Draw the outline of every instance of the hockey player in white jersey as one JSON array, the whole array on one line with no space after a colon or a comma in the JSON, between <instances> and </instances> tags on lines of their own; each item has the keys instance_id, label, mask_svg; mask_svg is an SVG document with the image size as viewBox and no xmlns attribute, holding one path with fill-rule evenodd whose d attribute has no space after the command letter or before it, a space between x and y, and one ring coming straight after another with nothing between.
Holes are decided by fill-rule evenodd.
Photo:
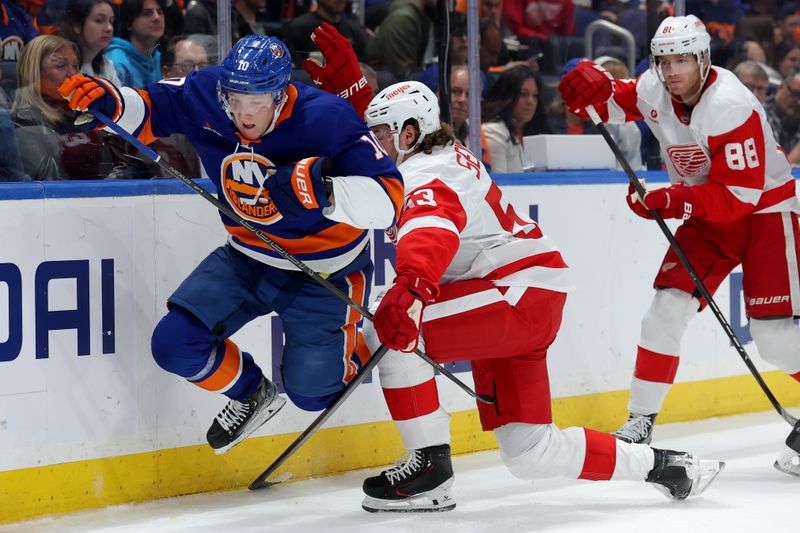
<instances>
[{"instance_id":1,"label":"hockey player in white jersey","mask_svg":"<svg viewBox=\"0 0 800 533\"><path fill-rule=\"evenodd\" d=\"M364 481L364 509L371 511L437 511L455 508L448 413L440 405L433 368L418 357L406 354L419 346L438 363L471 359L476 392L497 398L495 405L478 404L483 430L495 432L504 463L515 477L530 479L559 476L595 480L635 480L651 482L677 500L703 491L724 465L718 461L701 461L690 453L653 449L646 445L621 442L609 434L577 427L560 430L552 422L546 354L560 327L562 311L570 285L568 268L554 242L544 234L538 224L517 214L474 154L455 143L450 127L440 122L436 96L419 82L402 82L385 89L372 100L366 112L367 124L403 174L405 186L405 208L391 236L397 245L396 278L375 310L374 325L365 324L364 339L373 351L382 343L391 349L379 364L380 381L387 404L409 453L396 466Z\"/></svg>"},{"instance_id":2,"label":"hockey player in white jersey","mask_svg":"<svg viewBox=\"0 0 800 533\"><path fill-rule=\"evenodd\" d=\"M674 237L712 294L735 267L742 264L744 299L751 333L762 357L800 382L800 330L793 321L800 315L800 231L795 183L783 149L777 145L760 102L732 73L710 64L710 38L703 23L693 15L665 18L651 41L651 66L636 80L612 81L600 67L586 61L564 77L558 87L569 109L586 117L586 107L593 106L605 122L618 123L643 118L659 141L672 186L648 192L643 200L629 188L628 205L638 215L649 219L648 207L666 218L684 219ZM707 304L698 294L690 277L670 248L654 281L655 296L643 320L629 402L629 419L615 435L624 441L650 443L655 418L675 377L679 360L680 341L689 320ZM786 440L786 447L775 463L776 469L800 476L800 427L795 427Z\"/></svg>"}]
</instances>

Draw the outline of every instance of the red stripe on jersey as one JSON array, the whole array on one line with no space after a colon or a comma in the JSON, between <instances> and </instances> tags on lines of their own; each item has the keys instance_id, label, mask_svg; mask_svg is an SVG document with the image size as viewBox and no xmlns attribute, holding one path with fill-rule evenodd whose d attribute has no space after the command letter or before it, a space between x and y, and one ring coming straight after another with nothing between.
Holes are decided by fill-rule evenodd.
<instances>
[{"instance_id":1,"label":"red stripe on jersey","mask_svg":"<svg viewBox=\"0 0 800 533\"><path fill-rule=\"evenodd\" d=\"M498 268L487 274L483 279L494 280L503 278L515 272L536 266L550 268L568 268L559 251L552 251L523 258Z\"/></svg>"},{"instance_id":2,"label":"red stripe on jersey","mask_svg":"<svg viewBox=\"0 0 800 533\"><path fill-rule=\"evenodd\" d=\"M789 376L800 382L800 372L793 374L792 374Z\"/></svg>"},{"instance_id":3,"label":"red stripe on jersey","mask_svg":"<svg viewBox=\"0 0 800 533\"><path fill-rule=\"evenodd\" d=\"M192 383L204 389L214 392L222 390L229 386L237 378L242 361L240 350L230 339L225 339L223 343L217 348L223 350L222 361L220 365L212 374L201 380ZM218 352L217 357L221 356Z\"/></svg>"},{"instance_id":4,"label":"red stripe on jersey","mask_svg":"<svg viewBox=\"0 0 800 533\"><path fill-rule=\"evenodd\" d=\"M661 383L672 384L675 378L679 362L679 357L650 351L639 346L638 349L634 376L639 379L652 382Z\"/></svg>"},{"instance_id":5,"label":"red stripe on jersey","mask_svg":"<svg viewBox=\"0 0 800 533\"><path fill-rule=\"evenodd\" d=\"M578 479L595 480L610 480L615 470L616 462L616 450L617 442L615 437L610 434L584 428L586 447L584 465Z\"/></svg>"},{"instance_id":6,"label":"red stripe on jersey","mask_svg":"<svg viewBox=\"0 0 800 533\"><path fill-rule=\"evenodd\" d=\"M144 123L140 127L140 131L136 138L144 144L149 144L157 140L157 138L152 132L151 116L152 104L149 93L146 90L134 88L144 101L146 112Z\"/></svg>"},{"instance_id":7,"label":"red stripe on jersey","mask_svg":"<svg viewBox=\"0 0 800 533\"><path fill-rule=\"evenodd\" d=\"M708 144L712 157L712 162L708 180L727 185L732 185L757 189L763 189L765 181L765 143L763 135L763 125L757 112L753 110L748 118L742 123L731 130L722 134L708 137Z\"/></svg>"},{"instance_id":8,"label":"red stripe on jersey","mask_svg":"<svg viewBox=\"0 0 800 533\"><path fill-rule=\"evenodd\" d=\"M533 221L522 218L516 213L511 204L507 202L503 206L503 195L496 183L492 182L484 199L493 211L499 223L504 230L520 238L541 238L543 234L540 228ZM530 231L525 232L526 228Z\"/></svg>"},{"instance_id":9,"label":"red stripe on jersey","mask_svg":"<svg viewBox=\"0 0 800 533\"><path fill-rule=\"evenodd\" d=\"M430 414L437 410L439 406L438 390L435 380L433 378L423 383L409 387L397 388L383 388L385 399L393 420L398 421L408 420Z\"/></svg>"},{"instance_id":10,"label":"red stripe on jersey","mask_svg":"<svg viewBox=\"0 0 800 533\"><path fill-rule=\"evenodd\" d=\"M278 237L265 232L273 241L292 254L315 253L338 248L346 245L360 238L366 231L341 223L315 234L296 239ZM225 225L227 231L243 243L259 248L272 249L248 230L240 226Z\"/></svg>"},{"instance_id":11,"label":"red stripe on jersey","mask_svg":"<svg viewBox=\"0 0 800 533\"><path fill-rule=\"evenodd\" d=\"M466 225L467 219L466 213L455 191L437 178L409 192L398 226L399 231L411 220L422 225L403 235L397 245L397 272L414 272L430 282L435 283L441 278L458 250L461 238L451 230L435 226L436 220L431 220L431 226L424 226L425 218L434 218L449 220L460 233Z\"/></svg>"},{"instance_id":12,"label":"red stripe on jersey","mask_svg":"<svg viewBox=\"0 0 800 533\"><path fill-rule=\"evenodd\" d=\"M638 79L636 80L616 80L613 100L622 110L625 114L625 122L643 119L643 117L638 107L638 98L637 89ZM596 109L604 121L608 121L608 112L606 104Z\"/></svg>"},{"instance_id":13,"label":"red stripe on jersey","mask_svg":"<svg viewBox=\"0 0 800 533\"><path fill-rule=\"evenodd\" d=\"M796 179L791 179L780 186L768 191L764 191L756 208L757 211L770 207L783 201L792 198L796 195Z\"/></svg>"},{"instance_id":14,"label":"red stripe on jersey","mask_svg":"<svg viewBox=\"0 0 800 533\"><path fill-rule=\"evenodd\" d=\"M456 192L438 179L434 179L429 182L417 187L406 195L405 207L398 226L398 230L402 229L403 225L410 220L426 217L435 217L450 220L460 233L466 225L467 216Z\"/></svg>"}]
</instances>

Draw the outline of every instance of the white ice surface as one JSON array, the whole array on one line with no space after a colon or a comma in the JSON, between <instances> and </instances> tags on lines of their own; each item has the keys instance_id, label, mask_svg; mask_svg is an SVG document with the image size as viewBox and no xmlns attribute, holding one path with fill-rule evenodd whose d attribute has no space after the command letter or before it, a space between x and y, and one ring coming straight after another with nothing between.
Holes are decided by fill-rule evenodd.
<instances>
[{"instance_id":1,"label":"white ice surface","mask_svg":"<svg viewBox=\"0 0 800 533\"><path fill-rule=\"evenodd\" d=\"M774 411L684 424L656 425L655 447L688 450L702 457L725 459L727 467L703 495L679 502L671 501L646 483L626 482L589 482L573 480L545 480L529 483L513 478L502 465L497 451L455 457L456 484L453 491L458 505L453 512L408 514L372 514L361 511L361 481L376 471L358 471L335 477L280 484L259 492L237 491L166 499L140 505L126 505L2 526L0 532L112 532L117 533L210 532L238 533L255 532L425 532L450 533L473 532L601 532L626 533L762 532L775 533L800 531L800 479L777 471L771 466L791 428Z\"/></svg>"}]
</instances>

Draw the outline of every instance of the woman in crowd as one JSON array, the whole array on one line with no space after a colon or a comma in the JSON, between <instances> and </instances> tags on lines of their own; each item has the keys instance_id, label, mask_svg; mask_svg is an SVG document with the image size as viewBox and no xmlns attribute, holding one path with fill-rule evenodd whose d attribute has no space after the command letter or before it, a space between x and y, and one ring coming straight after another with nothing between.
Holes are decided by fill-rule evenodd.
<instances>
[{"instance_id":1,"label":"woman in crowd","mask_svg":"<svg viewBox=\"0 0 800 533\"><path fill-rule=\"evenodd\" d=\"M523 172L523 150L522 141L523 135L532 135L550 132L546 121L543 107L538 105L541 87L538 76L529 67L519 66L507 70L502 73L488 92L484 107L482 128L485 142L484 158L491 166L493 173L506 173Z\"/></svg>"},{"instance_id":2,"label":"woman in crowd","mask_svg":"<svg viewBox=\"0 0 800 533\"><path fill-rule=\"evenodd\" d=\"M113 36L114 12L111 0L70 0L67 6L65 17L61 32L62 36L77 44L81 63L80 72L92 76L102 76L118 86L120 82L115 69L110 60L104 56L103 52L110 44Z\"/></svg>"},{"instance_id":3,"label":"woman in crowd","mask_svg":"<svg viewBox=\"0 0 800 533\"><path fill-rule=\"evenodd\" d=\"M31 40L23 49L18 64L18 87L12 109L12 116L16 125L23 170L34 180L95 179L121 177L130 177L132 170L125 162L123 141L115 136L100 131L82 132L73 125L74 115L58 92L58 88L66 78L78 72L79 63L76 45L60 36L42 35Z\"/></svg>"}]
</instances>

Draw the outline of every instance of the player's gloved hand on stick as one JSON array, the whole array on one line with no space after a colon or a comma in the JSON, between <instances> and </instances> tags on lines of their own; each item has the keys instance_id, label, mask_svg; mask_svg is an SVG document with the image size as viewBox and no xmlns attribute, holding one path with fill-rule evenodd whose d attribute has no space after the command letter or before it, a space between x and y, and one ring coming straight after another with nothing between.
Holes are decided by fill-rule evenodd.
<instances>
[{"instance_id":1,"label":"player's gloved hand on stick","mask_svg":"<svg viewBox=\"0 0 800 533\"><path fill-rule=\"evenodd\" d=\"M348 100L354 108L359 116L363 117L365 111L375 93L369 86L361 71L358 59L349 41L328 23L323 23L312 32L312 39L320 50L325 60L324 66L314 58L305 59L301 66L310 76L315 85L323 90L337 95Z\"/></svg>"},{"instance_id":2,"label":"player's gloved hand on stick","mask_svg":"<svg viewBox=\"0 0 800 533\"><path fill-rule=\"evenodd\" d=\"M438 295L439 290L437 285L411 272L398 273L393 285L386 293L380 303L374 315L373 323L379 339L386 347L405 352L412 352L416 350L418 344L423 308Z\"/></svg>"},{"instance_id":3,"label":"player's gloved hand on stick","mask_svg":"<svg viewBox=\"0 0 800 533\"><path fill-rule=\"evenodd\" d=\"M115 121L121 116L123 107L123 99L118 89L110 82L104 78L88 76L80 73L71 76L65 80L59 88L59 92L68 102L69 107L76 112L89 113L93 111L99 111ZM104 126L101 122L95 119L89 120L87 115L81 115L75 122L76 126L83 131L89 131Z\"/></svg>"},{"instance_id":4,"label":"player's gloved hand on stick","mask_svg":"<svg viewBox=\"0 0 800 533\"><path fill-rule=\"evenodd\" d=\"M696 196L691 187L685 186L682 181L672 186L655 190L646 194L644 200L645 205L650 209L658 212L664 219L673 218L686 220L699 214L696 202Z\"/></svg>"},{"instance_id":5,"label":"player's gloved hand on stick","mask_svg":"<svg viewBox=\"0 0 800 533\"><path fill-rule=\"evenodd\" d=\"M606 103L614 93L614 83L612 75L604 68L588 60L580 63L563 77L558 87L560 93L568 109L573 113L583 118L588 118L586 111L587 106L597 106Z\"/></svg>"},{"instance_id":6,"label":"player's gloved hand on stick","mask_svg":"<svg viewBox=\"0 0 800 533\"><path fill-rule=\"evenodd\" d=\"M628 189L628 195L626 196L626 200L629 207L636 215L646 219L653 219L652 215L649 212L638 193L634 188L633 184L629 184Z\"/></svg>"},{"instance_id":7,"label":"player's gloved hand on stick","mask_svg":"<svg viewBox=\"0 0 800 533\"><path fill-rule=\"evenodd\" d=\"M332 168L332 163L328 158L310 157L301 160L295 164L279 165L266 179L264 186L269 191L270 197L280 213L286 218L291 219L302 215L311 209L327 207L331 205L325 181Z\"/></svg>"}]
</instances>

